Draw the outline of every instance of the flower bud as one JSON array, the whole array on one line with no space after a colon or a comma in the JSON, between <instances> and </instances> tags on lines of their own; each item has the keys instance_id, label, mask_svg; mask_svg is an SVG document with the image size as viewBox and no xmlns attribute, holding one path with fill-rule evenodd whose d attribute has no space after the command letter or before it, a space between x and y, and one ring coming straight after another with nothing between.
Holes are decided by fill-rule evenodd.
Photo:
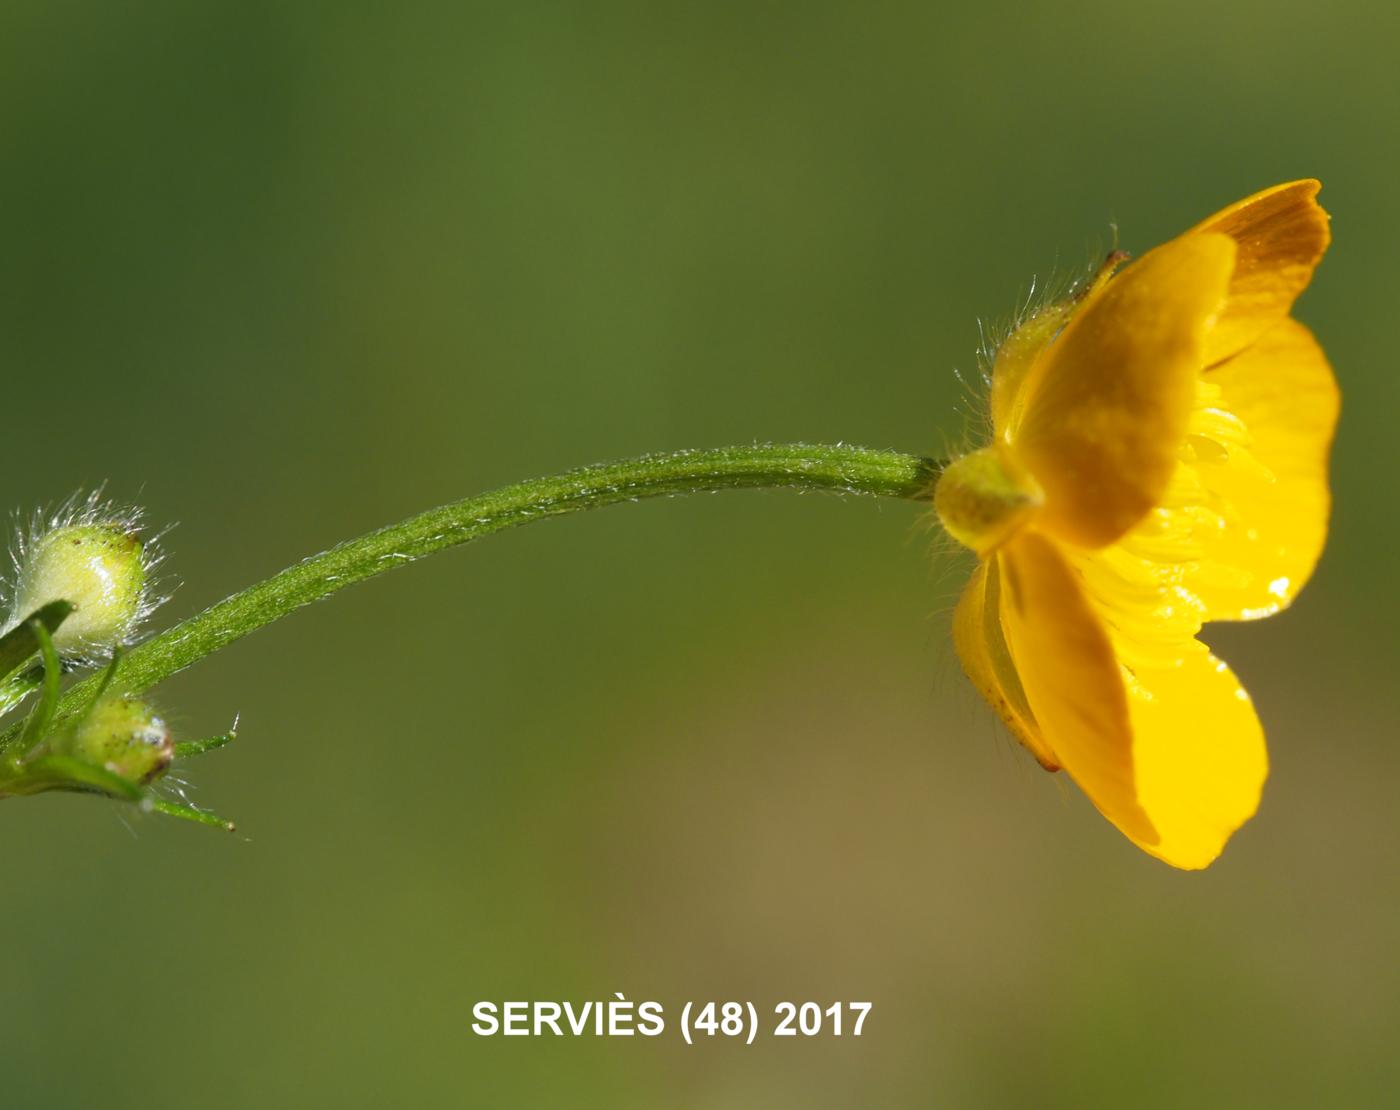
<instances>
[{"instance_id":1,"label":"flower bud","mask_svg":"<svg viewBox=\"0 0 1400 1110\"><path fill-rule=\"evenodd\" d=\"M168 727L149 704L138 698L107 694L82 719L62 730L53 738L52 747L57 754L69 756L103 768L131 782L145 785L164 774L174 757L174 747Z\"/></svg>"},{"instance_id":2,"label":"flower bud","mask_svg":"<svg viewBox=\"0 0 1400 1110\"><path fill-rule=\"evenodd\" d=\"M75 609L54 635L54 645L62 655L91 657L105 653L126 640L147 609L147 557L131 520L101 519L67 523L43 532L25 542L17 560L18 572L10 621L12 627L40 607L52 601L67 600Z\"/></svg>"}]
</instances>

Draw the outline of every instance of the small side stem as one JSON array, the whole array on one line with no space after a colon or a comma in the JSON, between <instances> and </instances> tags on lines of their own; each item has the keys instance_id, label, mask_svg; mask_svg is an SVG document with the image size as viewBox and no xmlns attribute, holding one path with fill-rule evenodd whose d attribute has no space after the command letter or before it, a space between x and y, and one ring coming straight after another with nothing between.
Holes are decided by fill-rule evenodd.
<instances>
[{"instance_id":1,"label":"small side stem","mask_svg":"<svg viewBox=\"0 0 1400 1110\"><path fill-rule=\"evenodd\" d=\"M561 475L527 481L427 511L318 554L236 594L127 652L120 660L114 680L125 693L136 694L232 642L298 608L345 587L436 552L512 527L546 518L643 498L742 488L787 488L917 499L929 497L939 466L935 461L906 454L842 445L754 445L750 446L676 452L581 468ZM95 675L72 687L60 702L59 715L67 715L91 697ZM13 741L13 728L2 740Z\"/></svg>"}]
</instances>

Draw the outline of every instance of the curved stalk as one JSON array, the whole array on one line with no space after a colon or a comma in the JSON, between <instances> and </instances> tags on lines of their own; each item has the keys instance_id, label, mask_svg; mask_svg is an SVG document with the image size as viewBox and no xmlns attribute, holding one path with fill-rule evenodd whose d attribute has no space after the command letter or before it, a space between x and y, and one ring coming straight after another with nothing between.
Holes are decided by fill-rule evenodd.
<instances>
[{"instance_id":1,"label":"curved stalk","mask_svg":"<svg viewBox=\"0 0 1400 1110\"><path fill-rule=\"evenodd\" d=\"M135 695L254 630L349 585L430 554L515 526L550 517L643 498L742 488L791 488L917 499L929 497L939 466L935 461L906 454L850 446L797 444L750 446L676 452L581 468L555 476L522 482L436 508L354 539L307 559L224 600L130 650L119 661L114 681L127 693ZM60 718L90 698L94 675L70 689L59 704ZM3 741L14 740L12 728Z\"/></svg>"}]
</instances>

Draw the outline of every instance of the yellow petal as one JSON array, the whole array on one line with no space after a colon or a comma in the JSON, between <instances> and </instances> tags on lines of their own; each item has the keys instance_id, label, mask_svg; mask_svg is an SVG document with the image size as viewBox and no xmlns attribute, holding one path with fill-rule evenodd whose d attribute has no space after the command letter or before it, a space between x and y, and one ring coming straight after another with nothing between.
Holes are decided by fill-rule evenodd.
<instances>
[{"instance_id":1,"label":"yellow petal","mask_svg":"<svg viewBox=\"0 0 1400 1110\"><path fill-rule=\"evenodd\" d=\"M1305 288L1330 241L1328 215L1315 200L1321 183L1310 179L1280 185L1255 194L1210 217L1190 231L1228 234L1238 245L1239 253L1224 312L1207 340L1206 365L1211 365L1241 350L1287 314L1300 292Z\"/></svg>"},{"instance_id":2,"label":"yellow petal","mask_svg":"<svg viewBox=\"0 0 1400 1110\"><path fill-rule=\"evenodd\" d=\"M974 682L1033 753L1043 748L1068 771L1094 805L1140 848L1176 867L1200 869L1217 857L1233 832L1256 811L1268 767L1263 734L1248 697L1231 671L1194 638L1176 638L1174 645L1136 643L1121 611L1128 597L1104 598L1095 580L1082 578L1076 569L1106 557L1100 554L1069 557L1044 536L1027 529L980 567L959 605L954 625L959 651ZM1004 645L1012 662L1007 680L1006 662L995 661L996 644ZM1020 690L1022 705L1006 692ZM1000 592L989 587L1001 576Z\"/></svg>"},{"instance_id":3,"label":"yellow petal","mask_svg":"<svg viewBox=\"0 0 1400 1110\"><path fill-rule=\"evenodd\" d=\"M1234 241L1225 235L1192 234L1156 248L1112 280L1080 310L1025 378L1023 414L1001 433L1046 493L1041 525L1058 538L1089 548L1106 545L1125 533L1156 504L1174 471L1194 402L1206 335L1223 303L1236 253Z\"/></svg>"},{"instance_id":4,"label":"yellow petal","mask_svg":"<svg viewBox=\"0 0 1400 1110\"><path fill-rule=\"evenodd\" d=\"M1156 832L1155 840L1140 840L1127 827L1119 827L1145 851L1180 869L1204 868L1219 855L1232 833L1256 812L1268 768L1263 733L1250 700L1231 670L1195 641L1193 648L1176 666L1138 669L1128 682L1136 796Z\"/></svg>"},{"instance_id":5,"label":"yellow petal","mask_svg":"<svg viewBox=\"0 0 1400 1110\"><path fill-rule=\"evenodd\" d=\"M1144 846L1156 843L1157 833L1136 796L1134 759L1128 702L1119 667L1107 631L1087 599L1080 580L1050 539L1028 529L1000 549L997 556L1002 574L1001 623L1015 668L1046 745L1094 804L1109 819L1136 842Z\"/></svg>"},{"instance_id":6,"label":"yellow petal","mask_svg":"<svg viewBox=\"0 0 1400 1110\"><path fill-rule=\"evenodd\" d=\"M976 689L998 713L1011 732L1047 770L1054 771L1060 767L1053 753L1043 741L1008 650L1000 621L1000 573L997 556L979 565L959 600L953 619L954 642L964 669Z\"/></svg>"},{"instance_id":7,"label":"yellow petal","mask_svg":"<svg viewBox=\"0 0 1400 1110\"><path fill-rule=\"evenodd\" d=\"M1206 620L1260 618L1291 602L1311 574L1325 539L1328 511L1327 454L1338 411L1337 388L1324 356L1306 328L1286 318L1240 355L1203 374L1179 464L1159 504L1114 545L1071 557L1108 622L1127 637L1120 649L1147 660L1176 659Z\"/></svg>"},{"instance_id":8,"label":"yellow petal","mask_svg":"<svg viewBox=\"0 0 1400 1110\"><path fill-rule=\"evenodd\" d=\"M1119 609L1125 598L1103 599L1092 579L1081 578L1074 565L1101 559L1100 553L1069 558L1044 536L1027 530L997 552L1004 580L1000 618L1015 666L1043 740L1097 808L1140 848L1178 868L1203 868L1218 856L1231 834L1256 811L1268 767L1263 735L1250 700L1231 671L1195 639L1179 638L1174 643L1136 643Z\"/></svg>"},{"instance_id":9,"label":"yellow petal","mask_svg":"<svg viewBox=\"0 0 1400 1110\"><path fill-rule=\"evenodd\" d=\"M1325 543L1329 511L1328 458L1340 402L1336 382L1323 351L1306 327L1289 318L1279 322L1250 347L1205 375L1205 383L1220 387L1221 409L1242 421L1248 441L1241 449L1202 453L1196 466L1202 485L1226 507L1225 527L1207 548L1207 563L1196 572L1193 587L1204 603L1206 620L1245 619L1269 615L1289 603L1309 578ZM1218 574L1218 567L1228 568L1233 574Z\"/></svg>"},{"instance_id":10,"label":"yellow petal","mask_svg":"<svg viewBox=\"0 0 1400 1110\"><path fill-rule=\"evenodd\" d=\"M1201 868L1216 857L1234 830L1255 812L1268 767L1262 732L1247 696L1229 669L1194 637L1201 620L1201 602L1181 581L1187 566L1158 561L1137 551L1146 544L1135 532L1131 538L1102 550L1069 554L1068 561L1079 574L1090 605L1108 632L1126 690L1132 755L1134 796L1154 831L1153 838L1140 838L1130 826L1118 825L1141 848L1179 868ZM1047 742L1058 745L1058 737L1047 728Z\"/></svg>"}]
</instances>

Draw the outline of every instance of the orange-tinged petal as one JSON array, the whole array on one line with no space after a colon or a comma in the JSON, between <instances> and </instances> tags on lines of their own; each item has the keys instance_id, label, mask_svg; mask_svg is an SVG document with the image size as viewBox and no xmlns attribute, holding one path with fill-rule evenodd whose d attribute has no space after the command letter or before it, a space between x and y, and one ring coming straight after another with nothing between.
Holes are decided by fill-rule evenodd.
<instances>
[{"instance_id":1,"label":"orange-tinged petal","mask_svg":"<svg viewBox=\"0 0 1400 1110\"><path fill-rule=\"evenodd\" d=\"M1119 666L1105 626L1089 604L1080 580L1053 543L1037 532L1027 530L1000 549L997 556L1002 574L1001 624L1031 710L1048 746L1098 809L1134 841L1144 845L1156 843L1157 833L1137 798L1129 705Z\"/></svg>"},{"instance_id":2,"label":"orange-tinged petal","mask_svg":"<svg viewBox=\"0 0 1400 1110\"><path fill-rule=\"evenodd\" d=\"M1211 365L1245 348L1289 312L1293 302L1310 281L1313 272L1331 240L1327 212L1315 201L1321 183L1310 179L1279 185L1250 196L1208 218L1191 231L1228 234L1238 245L1239 252L1225 310L1206 343L1206 365Z\"/></svg>"},{"instance_id":3,"label":"orange-tinged petal","mask_svg":"<svg viewBox=\"0 0 1400 1110\"><path fill-rule=\"evenodd\" d=\"M1220 387L1222 409L1242 422L1248 438L1241 458L1230 446L1220 453L1203 452L1196 468L1202 484L1228 508L1224 527L1207 547L1207 558L1191 585L1204 604L1206 620L1245 619L1269 615L1289 603L1309 578L1325 543L1329 509L1328 456L1340 405L1339 391L1326 357L1308 329L1290 318L1277 323L1250 347L1205 375L1205 382ZM1221 566L1233 574L1216 573Z\"/></svg>"},{"instance_id":4,"label":"orange-tinged petal","mask_svg":"<svg viewBox=\"0 0 1400 1110\"><path fill-rule=\"evenodd\" d=\"M1039 525L1059 539L1090 548L1106 545L1125 533L1155 505L1171 479L1193 407L1206 336L1224 301L1236 254L1235 241L1225 235L1190 234L1155 249L1112 280L1079 311L1026 377L1022 415L1001 432L1046 494Z\"/></svg>"},{"instance_id":5,"label":"orange-tinged petal","mask_svg":"<svg viewBox=\"0 0 1400 1110\"><path fill-rule=\"evenodd\" d=\"M1010 655L1000 621L1000 571L997 556L979 565L959 600L953 619L954 642L964 669L974 686L997 712L1012 733L1048 771L1059 770L1059 764L1041 736Z\"/></svg>"},{"instance_id":6,"label":"orange-tinged petal","mask_svg":"<svg viewBox=\"0 0 1400 1110\"><path fill-rule=\"evenodd\" d=\"M1136 797L1155 831L1155 839L1141 840L1120 823L1120 828L1144 850L1178 868L1203 869L1217 857L1233 832L1256 812L1268 768L1263 733L1250 700L1231 670L1196 642L1177 666L1138 670L1128 683Z\"/></svg>"}]
</instances>

